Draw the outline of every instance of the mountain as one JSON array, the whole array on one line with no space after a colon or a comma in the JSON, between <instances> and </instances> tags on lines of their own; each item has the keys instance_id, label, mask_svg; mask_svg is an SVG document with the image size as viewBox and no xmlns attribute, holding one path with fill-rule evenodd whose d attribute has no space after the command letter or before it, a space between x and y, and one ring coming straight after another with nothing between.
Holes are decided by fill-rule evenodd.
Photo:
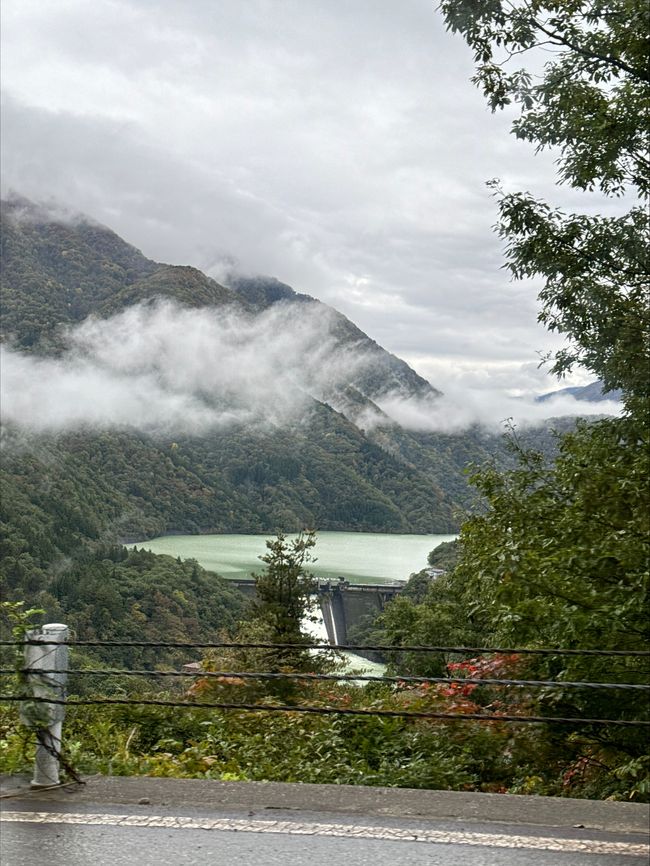
<instances>
[{"instance_id":1,"label":"mountain","mask_svg":"<svg viewBox=\"0 0 650 866\"><path fill-rule=\"evenodd\" d=\"M354 348L363 352L370 362L350 380L349 386L361 396L373 401L390 394L395 394L422 399L434 399L442 394L428 382L420 376L405 362L381 347L341 313L308 295L297 292L289 286L271 277L249 277L233 274L227 278L228 285L255 310L267 309L279 303L299 305L316 310L327 311L334 319L333 332L342 347ZM344 405L348 405L342 392L338 397ZM335 403L337 398L333 393L331 397Z\"/></svg>"},{"instance_id":2,"label":"mountain","mask_svg":"<svg viewBox=\"0 0 650 866\"><path fill-rule=\"evenodd\" d=\"M251 316L275 307L327 316L336 354L350 352L364 359L343 381L313 391L299 422L279 429L256 429L237 423L201 436L148 434L132 429L36 436L9 430L5 435L5 471L37 510L42 527L50 525L66 486L79 482L74 497L85 496L85 513L98 519L94 537L105 539L136 538L167 532L268 532L314 526L321 529L402 532L451 532L458 527L459 514L474 498L466 481L466 467L496 454L507 460L500 438L476 427L459 434L423 433L404 429L380 409L386 395L434 403L442 395L403 361L382 348L342 314L272 278L231 275L225 287L194 268L153 262L109 229L82 217L41 208L19 197L2 202L1 266L3 293L1 332L16 350L44 356L61 354L66 346L65 329L92 315L101 319L156 298L166 298L186 306L224 312L235 309ZM52 497L24 493L33 477L45 478Z\"/></svg>"},{"instance_id":3,"label":"mountain","mask_svg":"<svg viewBox=\"0 0 650 866\"><path fill-rule=\"evenodd\" d=\"M5 435L5 480L24 507L12 515L9 526L23 525L21 545L29 550L30 527L36 520L60 541L65 535L59 516L68 490L91 526L74 534L74 543L56 544L55 556L67 554L82 539L136 538L168 531L213 532L269 532L313 526L323 529L348 529L405 532L447 532L458 526L453 514L456 503L425 471L368 437L334 405L344 401L346 389L364 406L389 388L436 397L439 393L402 361L381 348L341 314L335 313L335 337L341 344L364 352L370 360L339 394L314 395L299 425L278 431L254 431L238 424L203 436L156 437L132 430L74 433L35 437L10 429ZM186 306L244 310L252 314L279 301L318 307L319 302L274 281L236 280L227 288L194 269L153 262L108 229L80 217L59 216L16 198L2 203L2 333L16 350L43 355L59 354L65 346L64 328L92 316L106 317L135 304L163 296Z\"/></svg>"},{"instance_id":4,"label":"mountain","mask_svg":"<svg viewBox=\"0 0 650 866\"><path fill-rule=\"evenodd\" d=\"M242 614L225 584L210 583L218 598L208 611L199 603L208 581L202 570L162 557L126 555L119 545L166 533L250 532L271 533L304 529L444 533L456 531L462 511L472 503L465 467L489 458L509 461L501 439L477 427L459 434L417 433L404 429L380 408L386 395L435 403L441 394L403 361L383 349L342 314L274 279L232 276L225 287L194 268L153 262L109 229L80 216L51 211L14 196L1 204L2 337L18 355L42 359L64 357L69 341L65 331L92 316L96 322L160 298L226 318L234 311L248 321L276 308L295 318L307 313L327 319L333 355L363 358L343 379L317 386L305 397L299 417L283 424L251 425L238 420L200 434L147 432L136 427L82 428L45 434L6 423L2 435L0 526L0 583L6 596L42 606L54 620L66 616L81 637L136 635L142 619L151 640L163 633L205 635ZM548 448L549 434L538 430L534 435Z\"/></svg>"},{"instance_id":5,"label":"mountain","mask_svg":"<svg viewBox=\"0 0 650 866\"><path fill-rule=\"evenodd\" d=\"M35 205L24 198L14 197L0 203L0 276L2 283L2 314L0 336L17 348L46 354L61 348L61 327L80 322L90 315L105 317L135 303L158 297L172 298L187 306L224 305L242 305L241 297L193 268L164 265L151 261L109 229L79 216L59 214Z\"/></svg>"},{"instance_id":6,"label":"mountain","mask_svg":"<svg viewBox=\"0 0 650 866\"><path fill-rule=\"evenodd\" d=\"M298 424L262 430L236 423L201 436L148 434L132 429L36 436L13 430L5 432L5 480L31 504L22 511L61 538L56 516L67 488L74 485L73 499L84 501L83 513L97 525L78 536L106 540L133 539L168 532L269 532L314 526L321 529L402 532L447 532L457 529L459 514L473 499L465 474L467 465L498 454L505 460L501 439L477 427L459 434L422 433L406 430L383 412L379 404L387 394L434 403L441 394L403 361L383 349L342 314L272 278L231 276L226 287L193 268L153 262L109 229L83 217L42 208L18 196L2 202L1 267L3 295L1 332L17 351L44 356L60 354L66 346L65 329L92 315L100 319L159 297L190 307L227 312L234 309L251 316L277 306L328 317L337 355L348 351L363 358L344 381L313 392ZM49 495L35 494L34 479L45 479ZM70 545L57 546L56 556L69 553ZM14 514L8 525L15 527L21 520Z\"/></svg>"},{"instance_id":7,"label":"mountain","mask_svg":"<svg viewBox=\"0 0 650 866\"><path fill-rule=\"evenodd\" d=\"M584 386L577 386L567 387L543 394L536 398L536 402L546 402L553 398L565 395L570 396L577 400L595 403L605 401L619 401L623 398L621 390L607 391L603 391L603 384L599 381L595 381Z\"/></svg>"},{"instance_id":8,"label":"mountain","mask_svg":"<svg viewBox=\"0 0 650 866\"><path fill-rule=\"evenodd\" d=\"M353 373L345 388L313 394L355 423L362 413L381 414L373 401L390 393L433 400L441 394L403 361L382 348L343 315L315 299L270 278L232 277L227 288L192 267L161 264L150 260L111 231L80 216L55 214L16 196L1 203L2 234L0 263L3 297L0 337L18 349L47 355L60 352L64 345L63 330L89 316L108 317L134 304L157 298L167 298L189 307L233 308L255 313L279 303L297 305L310 312L329 315L332 334L342 349L364 354L365 363Z\"/></svg>"}]
</instances>

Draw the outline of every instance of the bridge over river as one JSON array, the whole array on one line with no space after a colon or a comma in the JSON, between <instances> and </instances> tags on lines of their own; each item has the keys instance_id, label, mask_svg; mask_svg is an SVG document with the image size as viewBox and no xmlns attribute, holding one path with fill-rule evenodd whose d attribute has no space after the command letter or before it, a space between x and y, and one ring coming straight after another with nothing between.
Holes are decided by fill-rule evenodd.
<instances>
[{"instance_id":1,"label":"bridge over river","mask_svg":"<svg viewBox=\"0 0 650 866\"><path fill-rule=\"evenodd\" d=\"M340 576L337 580L319 581L317 590L321 612L330 643L340 645L348 643L348 630L365 615L375 616L382 612L386 603L398 595L404 588L405 583L381 584L352 584ZM251 597L255 596L255 581L251 579L231 579L230 582L238 587L243 592Z\"/></svg>"}]
</instances>

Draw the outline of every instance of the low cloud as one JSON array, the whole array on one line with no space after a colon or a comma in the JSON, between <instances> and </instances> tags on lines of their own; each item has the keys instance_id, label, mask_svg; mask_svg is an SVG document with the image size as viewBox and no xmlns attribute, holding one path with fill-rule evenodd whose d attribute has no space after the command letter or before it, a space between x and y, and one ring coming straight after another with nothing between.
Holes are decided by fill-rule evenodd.
<instances>
[{"instance_id":1,"label":"low cloud","mask_svg":"<svg viewBox=\"0 0 650 866\"><path fill-rule=\"evenodd\" d=\"M132 307L107 320L92 318L66 333L67 350L58 358L42 358L3 348L1 393L3 420L42 433L88 428L134 427L149 432L180 432L200 434L216 427L234 424L278 425L297 421L310 396L347 382L365 361L362 355L338 345L331 333L332 318L326 308L306 306L297 312L281 305L253 317L233 310L186 309L168 301Z\"/></svg>"},{"instance_id":2,"label":"low cloud","mask_svg":"<svg viewBox=\"0 0 650 866\"><path fill-rule=\"evenodd\" d=\"M37 433L90 429L133 428L150 433L182 433L200 435L216 428L237 425L267 428L299 423L313 398L325 400L356 380L377 355L359 344L342 342L336 335L336 313L321 304L278 304L254 316L234 309L185 308L167 300L136 305L109 319L90 318L65 333L65 351L58 357L39 357L3 347L0 395L4 421ZM375 400L382 414L369 409L353 419L363 430L386 423L386 416L406 429L457 433L475 424L495 429L510 417L518 424L531 425L562 415L618 414L621 406L611 400L588 404L563 393L540 404L533 397L509 396L502 391L476 390L451 382L444 396L416 397L396 391Z\"/></svg>"},{"instance_id":3,"label":"low cloud","mask_svg":"<svg viewBox=\"0 0 650 866\"><path fill-rule=\"evenodd\" d=\"M500 391L462 391L453 388L437 399L406 398L398 394L390 394L376 402L380 409L394 421L407 429L431 432L456 433L475 425L494 431L502 429L504 422L511 420L521 427L532 427L540 425L550 418L566 416L620 415L621 404L612 400L599 401L594 403L577 400L572 395L560 394L543 402L537 402L533 396L517 397L508 395ZM358 423L367 429L385 422L381 417L367 413Z\"/></svg>"}]
</instances>

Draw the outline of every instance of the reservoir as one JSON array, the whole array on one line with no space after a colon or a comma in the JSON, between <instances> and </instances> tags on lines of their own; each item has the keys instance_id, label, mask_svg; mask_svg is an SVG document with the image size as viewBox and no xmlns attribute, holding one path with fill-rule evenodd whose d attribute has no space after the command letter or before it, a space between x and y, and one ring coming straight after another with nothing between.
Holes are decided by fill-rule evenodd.
<instances>
[{"instance_id":1,"label":"reservoir","mask_svg":"<svg viewBox=\"0 0 650 866\"><path fill-rule=\"evenodd\" d=\"M340 576L352 583L388 583L407 580L411 574L427 567L427 554L442 542L453 540L456 535L397 535L378 533L346 532L318 532L316 545L311 551L317 561L309 565L308 569L319 579L335 579ZM226 578L236 579L247 578L253 573L260 572L266 565L257 558L266 553L265 541L273 535L220 534L216 535L174 535L162 536L136 545L156 553L197 560L201 566Z\"/></svg>"},{"instance_id":2,"label":"reservoir","mask_svg":"<svg viewBox=\"0 0 650 866\"><path fill-rule=\"evenodd\" d=\"M323 532L316 534L316 546L311 550L317 561L307 567L319 579L335 579L341 576L353 584L381 584L407 580L411 574L426 568L428 553L441 543L455 539L457 535L427 535L348 532ZM135 545L156 553L197 560L201 566L226 578L234 579L249 578L251 574L262 571L265 565L258 557L266 553L266 540L275 537L271 534L221 534L217 535L173 535L163 536ZM386 669L383 665L346 652L348 670L371 675L382 675ZM304 630L320 642L328 642L323 621L314 623L304 622Z\"/></svg>"}]
</instances>

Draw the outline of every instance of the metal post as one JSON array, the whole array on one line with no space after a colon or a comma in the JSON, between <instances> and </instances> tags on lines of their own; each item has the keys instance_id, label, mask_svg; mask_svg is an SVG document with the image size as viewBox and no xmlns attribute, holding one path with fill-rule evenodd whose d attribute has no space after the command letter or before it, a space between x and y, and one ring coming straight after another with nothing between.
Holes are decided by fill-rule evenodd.
<instances>
[{"instance_id":1,"label":"metal post","mask_svg":"<svg viewBox=\"0 0 650 866\"><path fill-rule=\"evenodd\" d=\"M31 673L28 678L34 697L65 700L66 694L65 688L68 666L68 648L65 642L68 636L68 627L62 624L52 623L26 633L26 640L38 642L25 645L26 668L32 670L47 670L56 672L44 674ZM59 784L59 756L61 748L62 726L65 713L65 705L40 702L21 712L21 721L27 726L36 728L37 744L32 788L40 788Z\"/></svg>"}]
</instances>

